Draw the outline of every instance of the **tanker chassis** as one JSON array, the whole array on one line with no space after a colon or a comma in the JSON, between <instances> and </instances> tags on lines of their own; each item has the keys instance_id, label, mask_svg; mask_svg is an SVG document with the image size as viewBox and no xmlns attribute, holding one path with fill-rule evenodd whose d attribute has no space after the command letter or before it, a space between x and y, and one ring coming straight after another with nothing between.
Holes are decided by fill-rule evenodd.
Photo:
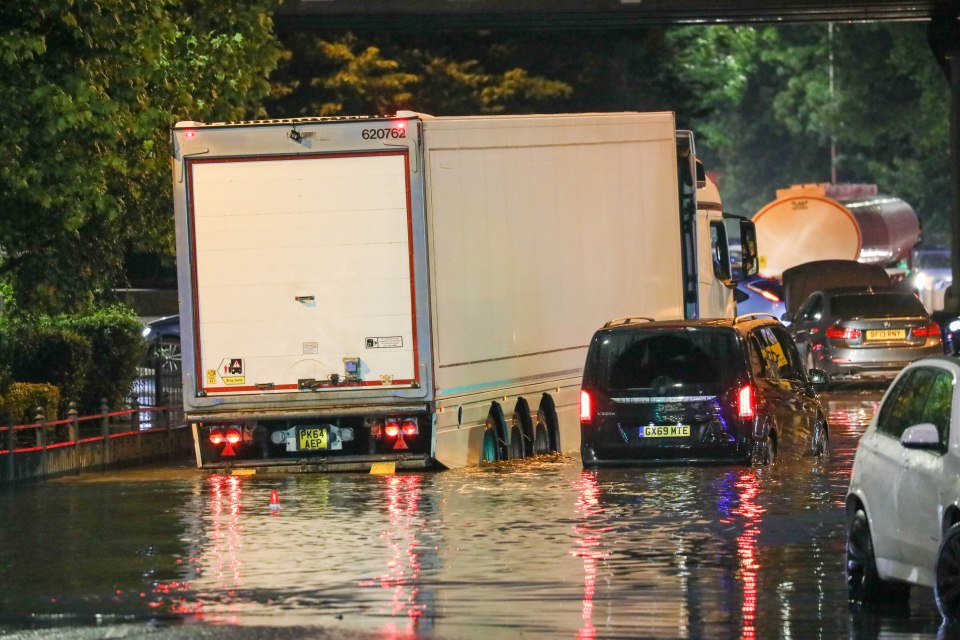
<instances>
[{"instance_id":1,"label":"tanker chassis","mask_svg":"<svg viewBox=\"0 0 960 640\"><path fill-rule=\"evenodd\" d=\"M455 467L549 453L575 452L579 449L578 395L586 347L594 329L615 316L730 316L734 307L728 286L754 258L739 245L751 245L752 223L722 218L719 201L697 203L697 170L691 134L676 130L672 113L448 117L402 112L395 117L312 118L212 124L180 122L172 130L173 160L185 413L193 431L198 467L273 471L392 470Z\"/></svg>"}]
</instances>

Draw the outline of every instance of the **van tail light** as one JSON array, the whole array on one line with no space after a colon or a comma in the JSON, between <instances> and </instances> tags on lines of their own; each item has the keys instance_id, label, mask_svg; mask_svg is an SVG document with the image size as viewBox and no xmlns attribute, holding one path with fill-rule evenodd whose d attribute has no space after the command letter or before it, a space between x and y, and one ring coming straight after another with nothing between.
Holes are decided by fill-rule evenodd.
<instances>
[{"instance_id":1,"label":"van tail light","mask_svg":"<svg viewBox=\"0 0 960 640\"><path fill-rule=\"evenodd\" d=\"M738 391L738 414L741 419L751 419L755 417L754 391L752 386L748 384Z\"/></svg>"},{"instance_id":2,"label":"van tail light","mask_svg":"<svg viewBox=\"0 0 960 640\"><path fill-rule=\"evenodd\" d=\"M581 424L590 424L592 421L592 399L590 393L586 390L581 390L580 395L580 420Z\"/></svg>"},{"instance_id":3,"label":"van tail light","mask_svg":"<svg viewBox=\"0 0 960 640\"><path fill-rule=\"evenodd\" d=\"M826 329L825 334L827 338L834 339L854 340L860 338L862 332L858 329L845 327L841 325L835 324Z\"/></svg>"},{"instance_id":4,"label":"van tail light","mask_svg":"<svg viewBox=\"0 0 960 640\"><path fill-rule=\"evenodd\" d=\"M924 327L917 327L912 330L913 337L940 337L940 329L937 323L933 322Z\"/></svg>"}]
</instances>

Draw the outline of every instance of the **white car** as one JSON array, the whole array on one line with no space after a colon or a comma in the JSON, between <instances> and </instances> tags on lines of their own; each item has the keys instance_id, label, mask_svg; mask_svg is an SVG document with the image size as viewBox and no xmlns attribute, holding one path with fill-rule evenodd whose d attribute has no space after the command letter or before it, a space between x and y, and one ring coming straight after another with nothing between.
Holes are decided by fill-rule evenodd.
<instances>
[{"instance_id":1,"label":"white car","mask_svg":"<svg viewBox=\"0 0 960 640\"><path fill-rule=\"evenodd\" d=\"M911 584L932 587L942 615L949 620L960 620L960 396L960 360L948 357L932 357L915 361L903 369L888 388L874 417L859 441L846 500L847 523L846 576L849 598L859 602L907 600Z\"/></svg>"}]
</instances>

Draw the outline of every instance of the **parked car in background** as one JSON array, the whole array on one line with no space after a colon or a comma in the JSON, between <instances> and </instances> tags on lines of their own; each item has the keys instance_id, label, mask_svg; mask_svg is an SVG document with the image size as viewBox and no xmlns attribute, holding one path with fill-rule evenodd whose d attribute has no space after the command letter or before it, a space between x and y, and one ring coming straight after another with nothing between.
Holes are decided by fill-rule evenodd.
<instances>
[{"instance_id":1,"label":"parked car in background","mask_svg":"<svg viewBox=\"0 0 960 640\"><path fill-rule=\"evenodd\" d=\"M157 359L160 367L165 371L180 371L181 367L180 320L179 315L171 315L154 320L146 324L142 332L143 337L150 343L150 357Z\"/></svg>"},{"instance_id":2,"label":"parked car in background","mask_svg":"<svg viewBox=\"0 0 960 640\"><path fill-rule=\"evenodd\" d=\"M846 499L847 528L846 579L850 599L863 602L908 599L910 584L933 587L940 613L955 621L960 615L960 429L956 409L960 387L960 360L942 356L917 361L905 367L887 390L878 409L858 444Z\"/></svg>"},{"instance_id":3,"label":"parked car in background","mask_svg":"<svg viewBox=\"0 0 960 640\"><path fill-rule=\"evenodd\" d=\"M846 287L815 291L801 304L796 314L787 313L785 318L791 321L790 330L808 369L817 368L826 371L831 380L846 379L891 379L907 364L920 358L943 353L939 324L933 321L920 301L911 291L896 287Z\"/></svg>"},{"instance_id":4,"label":"parked car in background","mask_svg":"<svg viewBox=\"0 0 960 640\"><path fill-rule=\"evenodd\" d=\"M756 313L769 313L779 320L785 312L784 297L782 283L778 278L768 278L760 276L753 276L737 284L734 290L734 296L736 304L737 315Z\"/></svg>"},{"instance_id":5,"label":"parked car in background","mask_svg":"<svg viewBox=\"0 0 960 640\"><path fill-rule=\"evenodd\" d=\"M813 386L827 382L823 371L806 371L790 336L780 322L762 315L746 315L735 319L656 321L645 318L624 318L611 321L593 335L588 352L583 376L580 407L582 460L585 467L659 463L743 463L770 464L780 452L787 449L821 455L827 451L829 431L825 413Z\"/></svg>"}]
</instances>

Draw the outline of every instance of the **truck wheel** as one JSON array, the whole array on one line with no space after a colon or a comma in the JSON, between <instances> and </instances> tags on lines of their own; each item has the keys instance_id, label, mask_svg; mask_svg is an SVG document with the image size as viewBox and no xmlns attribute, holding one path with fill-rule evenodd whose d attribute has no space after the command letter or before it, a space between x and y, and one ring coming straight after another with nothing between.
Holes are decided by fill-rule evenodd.
<instances>
[{"instance_id":1,"label":"truck wheel","mask_svg":"<svg viewBox=\"0 0 960 640\"><path fill-rule=\"evenodd\" d=\"M532 424L529 405L524 398L520 398L517 402L513 416L513 427L519 431L522 457L529 457L537 454L534 449L534 425Z\"/></svg>"},{"instance_id":2,"label":"truck wheel","mask_svg":"<svg viewBox=\"0 0 960 640\"><path fill-rule=\"evenodd\" d=\"M538 422L542 422L545 427L547 439L548 447L547 453L559 453L561 450L561 445L559 437L559 425L553 400L549 394L544 393L538 410Z\"/></svg>"},{"instance_id":3,"label":"truck wheel","mask_svg":"<svg viewBox=\"0 0 960 640\"><path fill-rule=\"evenodd\" d=\"M492 434L494 442L495 457L491 461L500 461L507 460L509 453L508 444L509 444L507 427L501 407L498 402L493 402L486 422L486 427L484 445L485 451L487 446L486 441L488 434Z\"/></svg>"},{"instance_id":4,"label":"truck wheel","mask_svg":"<svg viewBox=\"0 0 960 640\"><path fill-rule=\"evenodd\" d=\"M542 455L550 452L549 442L549 438L547 434L547 427L538 419L538 420L535 430L533 449L534 455Z\"/></svg>"},{"instance_id":5,"label":"truck wheel","mask_svg":"<svg viewBox=\"0 0 960 640\"><path fill-rule=\"evenodd\" d=\"M525 449L523 436L520 429L518 427L514 427L511 431L509 446L509 460L520 459L525 458Z\"/></svg>"},{"instance_id":6,"label":"truck wheel","mask_svg":"<svg viewBox=\"0 0 960 640\"><path fill-rule=\"evenodd\" d=\"M496 436L493 430L489 427L484 431L481 455L481 462L486 463L492 463L497 461L497 453Z\"/></svg>"}]
</instances>

